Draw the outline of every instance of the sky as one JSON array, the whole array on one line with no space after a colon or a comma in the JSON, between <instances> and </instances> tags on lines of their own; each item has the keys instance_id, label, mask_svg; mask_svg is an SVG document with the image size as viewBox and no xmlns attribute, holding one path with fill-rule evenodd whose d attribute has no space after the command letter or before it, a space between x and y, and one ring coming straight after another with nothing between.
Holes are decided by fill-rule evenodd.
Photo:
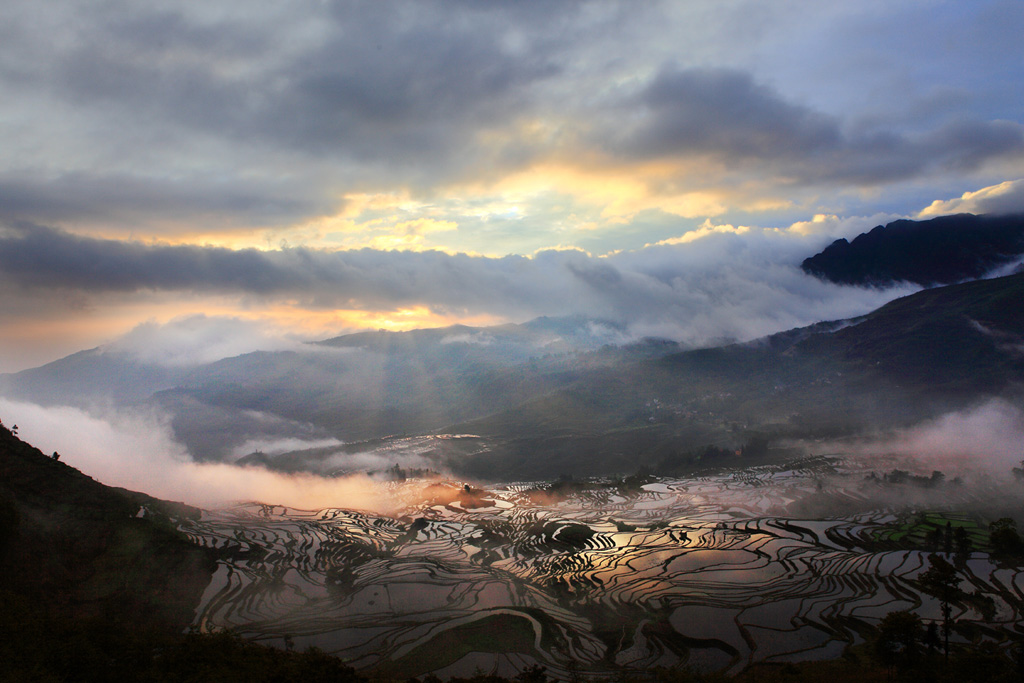
<instances>
[{"instance_id":1,"label":"sky","mask_svg":"<svg viewBox=\"0 0 1024 683\"><path fill-rule=\"evenodd\" d=\"M247 340L320 338L364 328L404 329L461 322L480 325L575 313L615 320L637 334L660 334L696 344L718 339L749 338L817 320L857 315L907 290L856 291L813 281L798 270L799 262L828 244L899 217L925 218L946 213L1024 211L1024 2L1017 0L792 1L724 0L679 2L479 0L241 2L228 0L158 2L5 0L0 12L0 372L17 371L130 334L189 331L225 350L228 331Z\"/></svg>"}]
</instances>

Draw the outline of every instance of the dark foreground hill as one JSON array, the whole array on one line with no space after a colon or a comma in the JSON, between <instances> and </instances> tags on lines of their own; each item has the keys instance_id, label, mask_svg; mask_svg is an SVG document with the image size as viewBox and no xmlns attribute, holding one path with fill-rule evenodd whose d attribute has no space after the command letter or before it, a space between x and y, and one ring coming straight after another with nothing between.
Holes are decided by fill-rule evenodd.
<instances>
[{"instance_id":1,"label":"dark foreground hill","mask_svg":"<svg viewBox=\"0 0 1024 683\"><path fill-rule=\"evenodd\" d=\"M849 242L845 239L837 240L818 254L804 260L801 266L806 273L839 284L883 286L902 281L928 286L954 283L979 278L1024 254L1024 215L999 216L960 214L923 221L902 220L879 226Z\"/></svg>"},{"instance_id":2,"label":"dark foreground hill","mask_svg":"<svg viewBox=\"0 0 1024 683\"><path fill-rule=\"evenodd\" d=\"M213 551L194 545L176 529L175 519L200 516L197 508L103 485L18 439L11 429L0 425L0 681L125 683L131 681L170 683L189 681L243 681L255 683L288 681L354 683L363 679L341 661L313 649L302 652L283 651L245 642L230 633L185 635L217 564Z\"/></svg>"},{"instance_id":3,"label":"dark foreground hill","mask_svg":"<svg viewBox=\"0 0 1024 683\"><path fill-rule=\"evenodd\" d=\"M215 559L175 530L174 518L200 515L199 509L155 499L146 495L105 486L18 439L8 428L0 426L0 560L5 578L3 589L24 596L40 609L84 619L113 619L159 631L179 632L190 624L193 611L212 575Z\"/></svg>"}]
</instances>

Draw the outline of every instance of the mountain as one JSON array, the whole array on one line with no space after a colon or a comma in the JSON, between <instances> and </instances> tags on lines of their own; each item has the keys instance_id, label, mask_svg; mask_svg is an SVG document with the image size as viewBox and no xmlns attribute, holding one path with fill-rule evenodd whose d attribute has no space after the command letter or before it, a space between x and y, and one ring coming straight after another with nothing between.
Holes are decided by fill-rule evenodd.
<instances>
[{"instance_id":1,"label":"mountain","mask_svg":"<svg viewBox=\"0 0 1024 683\"><path fill-rule=\"evenodd\" d=\"M329 340L298 351L256 353L230 358L199 368L175 388L154 394L154 400L175 416L174 429L194 454L209 458L221 457L240 424L308 438L329 435L347 442L370 440L397 434L418 434L515 406L574 381L580 371L580 357L597 358L601 353L580 351L563 336L516 325L485 328L456 327L408 332L367 332ZM255 425L252 411L282 421L276 426L266 419Z\"/></svg>"},{"instance_id":2,"label":"mountain","mask_svg":"<svg viewBox=\"0 0 1024 683\"><path fill-rule=\"evenodd\" d=\"M861 318L817 324L743 344L689 351L588 372L564 388L510 409L451 427L452 431L473 433L490 441L489 449L459 465L480 477L493 477L497 471L526 478L630 470L640 466L669 468L699 461L706 444L714 446L713 453L763 453L765 445L785 439L849 435L906 426L1001 395L1018 403L1024 393L1024 273L928 290L895 301Z\"/></svg>"},{"instance_id":3,"label":"mountain","mask_svg":"<svg viewBox=\"0 0 1024 683\"><path fill-rule=\"evenodd\" d=\"M594 350L609 344L616 344L630 340L627 331L620 325L610 321L592 319L580 316L540 317L522 324L507 324L483 327L461 325L397 332L382 330L349 334L322 341L318 345L337 348L355 348L391 354L423 354L440 359L455 354L463 361L477 359L492 363L497 361L507 363L525 360L540 354L552 354Z\"/></svg>"},{"instance_id":4,"label":"mountain","mask_svg":"<svg viewBox=\"0 0 1024 683\"><path fill-rule=\"evenodd\" d=\"M342 439L345 443L371 440L397 434L421 434L517 405L573 382L585 365L618 362L619 357L651 357L682 348L665 340L644 340L617 350L611 345L625 340L625 331L611 322L570 316L488 327L455 326L400 332L377 331L351 334L285 351L250 353L200 365L168 367L110 347L85 351L35 369L0 377L0 394L43 404L150 406L169 414L175 435L198 460L217 460L237 456L246 443L258 441Z\"/></svg>"},{"instance_id":5,"label":"mountain","mask_svg":"<svg viewBox=\"0 0 1024 683\"><path fill-rule=\"evenodd\" d=\"M260 683L290 680L358 683L366 681L341 661L318 650L288 651L243 641L232 633L184 632L192 627L203 594L210 584L219 560L241 560L254 555L235 543L217 550L197 545L177 529L182 522L199 522L203 512L190 506L155 499L145 494L105 486L17 438L14 427L0 426L0 623L0 679L7 681L69 681L108 683L115 681L249 681Z\"/></svg>"},{"instance_id":6,"label":"mountain","mask_svg":"<svg viewBox=\"0 0 1024 683\"><path fill-rule=\"evenodd\" d=\"M292 351L251 353L188 369L144 400L170 416L175 435L197 459L237 459L289 471L335 472L356 469L425 468L488 480L532 479L635 471L639 467L672 470L700 462L702 457L769 457L785 440L858 434L905 426L997 396L1018 400L1024 380L1024 273L921 291L856 319L825 322L741 344L693 350L656 339L618 346L598 342L621 332L609 325L581 319L541 319L528 324L478 328L462 326L409 332L370 332L340 337ZM89 354L65 360L83 364L79 375L88 378Z\"/></svg>"},{"instance_id":7,"label":"mountain","mask_svg":"<svg viewBox=\"0 0 1024 683\"><path fill-rule=\"evenodd\" d=\"M148 398L157 391L174 387L186 378L190 368L171 367L141 360L131 353L101 348L96 348L79 352L40 367L0 376L0 392L8 396L20 398L44 405L54 404L83 406L95 402L134 403Z\"/></svg>"},{"instance_id":8,"label":"mountain","mask_svg":"<svg viewBox=\"0 0 1024 683\"><path fill-rule=\"evenodd\" d=\"M801 267L805 273L836 283L865 286L884 286L900 280L926 286L948 284L982 277L1024 255L1024 215L1007 215L1003 216L959 214L922 221L902 220L879 226L849 242L845 239L837 240L821 252L803 261Z\"/></svg>"}]
</instances>

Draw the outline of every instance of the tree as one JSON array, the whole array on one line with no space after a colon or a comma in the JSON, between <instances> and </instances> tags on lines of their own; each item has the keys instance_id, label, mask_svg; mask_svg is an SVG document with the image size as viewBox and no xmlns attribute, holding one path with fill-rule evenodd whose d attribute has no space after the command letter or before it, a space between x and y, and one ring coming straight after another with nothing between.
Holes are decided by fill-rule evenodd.
<instances>
[{"instance_id":1,"label":"tree","mask_svg":"<svg viewBox=\"0 0 1024 683\"><path fill-rule=\"evenodd\" d=\"M526 668L516 675L515 680L521 683L545 683L549 680L546 674L546 668L538 664L534 664Z\"/></svg>"},{"instance_id":2,"label":"tree","mask_svg":"<svg viewBox=\"0 0 1024 683\"><path fill-rule=\"evenodd\" d=\"M960 592L958 587L961 581L954 566L947 561L939 554L932 554L929 558L930 565L929 569L922 573L919 578L922 589L940 600L943 620L944 654L947 661L949 652L949 636L952 624L951 611L951 603L958 598Z\"/></svg>"},{"instance_id":3,"label":"tree","mask_svg":"<svg viewBox=\"0 0 1024 683\"><path fill-rule=\"evenodd\" d=\"M928 649L929 653L933 653L942 644L939 636L938 625L933 621L928 624L923 640L923 642Z\"/></svg>"},{"instance_id":4,"label":"tree","mask_svg":"<svg viewBox=\"0 0 1024 683\"><path fill-rule=\"evenodd\" d=\"M956 554L958 560L966 560L970 554L972 549L972 544L965 528L961 526L957 526L954 531L953 538L955 546Z\"/></svg>"},{"instance_id":5,"label":"tree","mask_svg":"<svg viewBox=\"0 0 1024 683\"><path fill-rule=\"evenodd\" d=\"M925 545L934 552L938 552L941 548L943 544L943 531L937 527L927 531L925 538Z\"/></svg>"},{"instance_id":6,"label":"tree","mask_svg":"<svg viewBox=\"0 0 1024 683\"><path fill-rule=\"evenodd\" d=\"M1011 518L1005 517L989 524L990 532L989 540L993 554L1001 556L1013 556L1019 554L1024 547L1022 540L1016 528L1016 522Z\"/></svg>"},{"instance_id":7,"label":"tree","mask_svg":"<svg viewBox=\"0 0 1024 683\"><path fill-rule=\"evenodd\" d=\"M875 651L879 658L891 673L893 667L905 668L911 666L916 662L919 651L918 644L921 634L921 621L917 614L907 611L898 611L887 614L880 623L877 639L875 643Z\"/></svg>"}]
</instances>

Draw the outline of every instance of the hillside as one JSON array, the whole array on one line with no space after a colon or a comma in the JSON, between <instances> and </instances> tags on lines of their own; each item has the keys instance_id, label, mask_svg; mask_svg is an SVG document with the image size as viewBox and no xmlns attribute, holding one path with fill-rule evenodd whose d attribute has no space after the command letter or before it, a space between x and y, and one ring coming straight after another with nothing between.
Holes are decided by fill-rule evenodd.
<instances>
[{"instance_id":1,"label":"hillside","mask_svg":"<svg viewBox=\"0 0 1024 683\"><path fill-rule=\"evenodd\" d=\"M797 344L800 350L812 356L827 357L845 364L849 370L891 378L908 389L951 396L1001 392L1024 379L1024 272L1013 275L929 290L896 300L833 334L813 336Z\"/></svg>"},{"instance_id":2,"label":"hillside","mask_svg":"<svg viewBox=\"0 0 1024 683\"><path fill-rule=\"evenodd\" d=\"M853 240L839 239L817 254L804 260L800 266L806 273L835 283L868 286L884 286L900 280L926 286L948 284L982 277L999 267L1018 259L1024 252L1024 215L1009 215L1005 216L960 214L923 221L901 220L877 227Z\"/></svg>"},{"instance_id":3,"label":"hillside","mask_svg":"<svg viewBox=\"0 0 1024 683\"><path fill-rule=\"evenodd\" d=\"M743 344L690 351L585 374L568 387L507 410L449 428L490 438L494 446L461 466L482 477L507 469L522 476L555 476L561 473L627 471L641 466L671 468L699 462L707 444L728 452L763 453L761 446L786 439L852 435L908 425L967 407L992 396L1019 397L1024 386L1024 274L927 290L892 302L863 318L814 325Z\"/></svg>"},{"instance_id":4,"label":"hillside","mask_svg":"<svg viewBox=\"0 0 1024 683\"><path fill-rule=\"evenodd\" d=\"M207 551L190 543L175 527L175 519L186 517L199 518L200 510L183 505L161 501L142 494L105 486L18 439L8 427L0 425L0 565L4 578L3 594L15 602L27 601L38 618L84 623L101 621L112 628L171 634L180 632L191 624L196 604L212 576L215 560Z\"/></svg>"}]
</instances>

